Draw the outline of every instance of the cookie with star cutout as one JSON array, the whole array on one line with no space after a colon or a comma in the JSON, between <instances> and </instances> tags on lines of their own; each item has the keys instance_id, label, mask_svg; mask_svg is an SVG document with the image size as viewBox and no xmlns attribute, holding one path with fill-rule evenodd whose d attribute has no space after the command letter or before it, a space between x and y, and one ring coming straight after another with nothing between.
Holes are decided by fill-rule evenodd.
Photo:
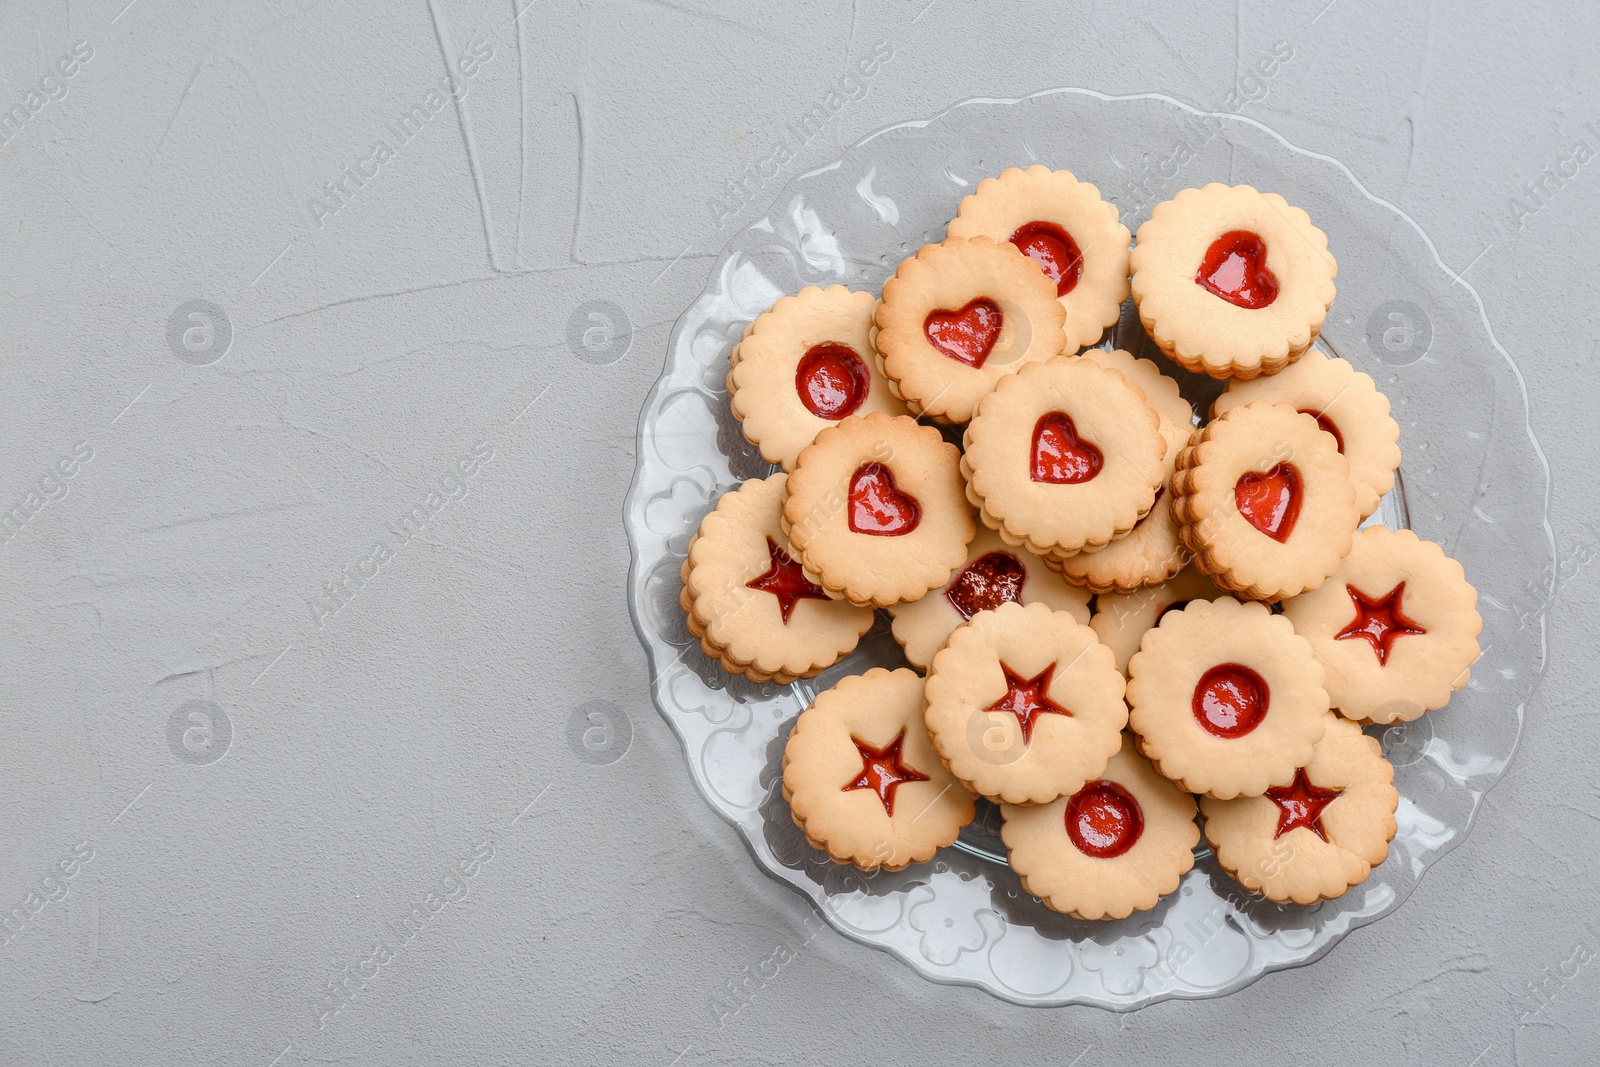
<instances>
[{"instance_id":1,"label":"cookie with star cutout","mask_svg":"<svg viewBox=\"0 0 1600 1067\"><path fill-rule=\"evenodd\" d=\"M1162 897L1176 890L1183 876L1194 864L1193 849L1200 837L1194 798L1157 773L1139 752L1131 735L1124 734L1122 747L1096 779L1051 803L1028 806L1002 805L1002 839L1008 850L1008 864L1019 874L1024 890L1040 898L1050 909L1090 920L1126 918L1132 912L1153 907Z\"/></svg>"},{"instance_id":2,"label":"cookie with star cutout","mask_svg":"<svg viewBox=\"0 0 1600 1067\"><path fill-rule=\"evenodd\" d=\"M926 688L926 724L935 749L950 771L971 791L995 801L1013 804L1042 804L1074 792L1099 775L1120 746L1120 734L1127 721L1123 679L1110 652L1095 637L1093 631L1068 612L1052 611L1047 605L1010 602L978 614L956 629L932 661Z\"/></svg>"},{"instance_id":3,"label":"cookie with star cutout","mask_svg":"<svg viewBox=\"0 0 1600 1067\"><path fill-rule=\"evenodd\" d=\"M780 510L788 475L780 474L749 481L722 497L691 540L681 572L683 586L679 602L686 612L688 629L700 642L707 656L720 662L725 669L757 681L784 684L816 674L850 652L875 620L873 611L831 597L804 576L781 529Z\"/></svg>"},{"instance_id":4,"label":"cookie with star cutout","mask_svg":"<svg viewBox=\"0 0 1600 1067\"><path fill-rule=\"evenodd\" d=\"M1482 619L1476 608L1477 595L1458 562L1448 557L1439 545L1420 539L1411 531L1372 526L1355 533L1351 551L1334 575L1317 590L1284 602L1282 611L1326 668L1327 687L1334 708L1347 718L1370 723L1405 722L1446 704L1454 692L1465 686L1478 653Z\"/></svg>"},{"instance_id":5,"label":"cookie with star cutout","mask_svg":"<svg viewBox=\"0 0 1600 1067\"><path fill-rule=\"evenodd\" d=\"M1350 888L1363 882L1386 857L1397 828L1398 793L1393 785L1394 769L1382 756L1379 741L1364 734L1356 723L1329 714L1324 735L1288 784L1267 790L1264 795L1225 800L1201 798L1205 835L1220 865L1248 891L1281 903L1309 904L1343 895Z\"/></svg>"},{"instance_id":6,"label":"cookie with star cutout","mask_svg":"<svg viewBox=\"0 0 1600 1067\"><path fill-rule=\"evenodd\" d=\"M895 870L930 859L938 849L954 842L960 831L975 815L975 797L955 780L933 751L923 721L923 679L912 670L875 668L862 675L846 677L824 692L798 717L786 745L782 765L782 791L794 821L814 848L825 851L833 861L866 871Z\"/></svg>"}]
</instances>

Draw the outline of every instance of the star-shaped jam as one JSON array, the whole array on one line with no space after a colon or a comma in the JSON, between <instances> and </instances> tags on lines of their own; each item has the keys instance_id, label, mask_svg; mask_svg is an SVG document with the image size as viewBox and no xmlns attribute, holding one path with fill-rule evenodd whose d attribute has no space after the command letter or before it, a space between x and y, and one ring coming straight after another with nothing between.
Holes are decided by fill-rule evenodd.
<instances>
[{"instance_id":1,"label":"star-shaped jam","mask_svg":"<svg viewBox=\"0 0 1600 1067\"><path fill-rule=\"evenodd\" d=\"M823 590L806 579L802 569L771 537L766 537L771 563L770 568L763 574L747 583L747 588L767 592L777 597L783 623L787 625L798 601L805 599L829 600Z\"/></svg>"},{"instance_id":2,"label":"star-shaped jam","mask_svg":"<svg viewBox=\"0 0 1600 1067\"><path fill-rule=\"evenodd\" d=\"M875 748L852 735L852 740L860 753L863 763L861 774L843 786L841 791L873 789L883 804L886 814L892 817L896 789L900 784L929 780L927 776L906 765L902 760L901 753L905 733L904 728L887 747Z\"/></svg>"},{"instance_id":3,"label":"star-shaped jam","mask_svg":"<svg viewBox=\"0 0 1600 1067\"><path fill-rule=\"evenodd\" d=\"M1322 811L1341 794L1344 790L1320 788L1311 784L1304 768L1299 768L1292 785L1268 789L1265 795L1280 808L1275 839L1296 828L1308 828L1326 842L1327 838L1321 822Z\"/></svg>"},{"instance_id":4,"label":"star-shaped jam","mask_svg":"<svg viewBox=\"0 0 1600 1067\"><path fill-rule=\"evenodd\" d=\"M1347 585L1347 591L1356 609L1356 614L1351 623L1336 635L1336 639L1365 639L1371 646L1381 666L1385 665L1394 643L1400 636L1425 634L1425 630L1402 613L1401 604L1406 584L1403 580L1382 597L1369 597L1351 585Z\"/></svg>"},{"instance_id":5,"label":"star-shaped jam","mask_svg":"<svg viewBox=\"0 0 1600 1067\"><path fill-rule=\"evenodd\" d=\"M1024 744L1029 744L1036 715L1051 713L1072 717L1072 713L1049 698L1048 691L1055 667L1053 663L1032 679L1023 679L1002 661L1001 666L1007 686L1007 692L1002 698L984 710L991 712L1009 712L1016 716L1021 727Z\"/></svg>"}]
</instances>

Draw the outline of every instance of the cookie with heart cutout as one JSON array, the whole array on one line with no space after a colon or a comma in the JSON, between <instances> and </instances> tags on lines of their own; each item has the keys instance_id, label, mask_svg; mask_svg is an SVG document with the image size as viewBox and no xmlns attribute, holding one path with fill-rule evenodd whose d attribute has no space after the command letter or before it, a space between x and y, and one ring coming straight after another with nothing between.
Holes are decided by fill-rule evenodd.
<instances>
[{"instance_id":1,"label":"cookie with heart cutout","mask_svg":"<svg viewBox=\"0 0 1600 1067\"><path fill-rule=\"evenodd\" d=\"M1125 675L1128 661L1139 649L1144 634L1157 625L1168 611L1180 610L1193 600L1211 600L1228 595L1191 564L1169 580L1159 585L1141 588L1126 594L1099 594L1090 623L1100 641L1112 650L1118 667Z\"/></svg>"},{"instance_id":2,"label":"cookie with heart cutout","mask_svg":"<svg viewBox=\"0 0 1600 1067\"><path fill-rule=\"evenodd\" d=\"M791 471L799 453L820 431L844 418L876 412L899 415L908 413L880 371L870 337L876 300L872 295L835 285L822 289L810 285L794 295L781 298L752 322L730 356L730 370L726 379L732 413L740 421L742 432L767 461Z\"/></svg>"},{"instance_id":3,"label":"cookie with heart cutout","mask_svg":"<svg viewBox=\"0 0 1600 1067\"><path fill-rule=\"evenodd\" d=\"M1023 888L1053 910L1089 920L1119 919L1154 906L1162 897L1175 891L1194 863L1193 849L1200 837L1195 800L1159 774L1138 751L1133 736L1124 733L1121 748L1096 779L1051 803L1029 806L1002 805L1002 840L1008 848L1008 863L1019 875Z\"/></svg>"},{"instance_id":4,"label":"cookie with heart cutout","mask_svg":"<svg viewBox=\"0 0 1600 1067\"><path fill-rule=\"evenodd\" d=\"M1379 741L1363 734L1359 725L1331 714L1326 717L1325 732L1291 782L1256 796L1225 800L1201 798L1205 835L1220 865L1248 891L1280 903L1310 904L1343 895L1348 889L1365 881L1387 856L1389 843L1395 835L1399 795L1393 784L1394 768L1382 756Z\"/></svg>"},{"instance_id":5,"label":"cookie with heart cutout","mask_svg":"<svg viewBox=\"0 0 1600 1067\"><path fill-rule=\"evenodd\" d=\"M725 669L763 683L773 681L783 684L818 673L851 651L874 622L874 611L832 598L805 577L781 529L781 504L788 476L781 474L749 481L722 497L703 521L690 543L681 572L683 587L679 600L686 613L689 632L699 639L707 656L720 662Z\"/></svg>"},{"instance_id":6,"label":"cookie with heart cutout","mask_svg":"<svg viewBox=\"0 0 1600 1067\"><path fill-rule=\"evenodd\" d=\"M882 300L876 312L874 341L885 373L912 413L948 425L968 422L977 403L999 381L1025 365L1059 355L1066 341L1062 328L1066 312L1056 297L1056 287L1035 264L1012 244L981 237L950 238L940 244L924 246L915 256L904 261L884 286Z\"/></svg>"},{"instance_id":7,"label":"cookie with heart cutout","mask_svg":"<svg viewBox=\"0 0 1600 1067\"><path fill-rule=\"evenodd\" d=\"M958 783L933 752L923 721L923 679L910 669L874 668L862 675L848 676L823 693L798 717L786 744L782 764L782 793L793 819L813 847L826 852L833 861L866 871L895 870L930 859L938 849L952 843L975 814L975 797Z\"/></svg>"},{"instance_id":8,"label":"cookie with heart cutout","mask_svg":"<svg viewBox=\"0 0 1600 1067\"><path fill-rule=\"evenodd\" d=\"M1015 804L1045 803L1074 792L1101 773L1120 745L1120 733L1127 721L1123 679L1108 649L1099 644L1092 630L1068 612L1052 611L1047 605L1010 602L979 614L955 630L934 658L927 678L925 719L933 745L950 771L970 790L994 801Z\"/></svg>"},{"instance_id":9,"label":"cookie with heart cutout","mask_svg":"<svg viewBox=\"0 0 1600 1067\"><path fill-rule=\"evenodd\" d=\"M1231 187L1213 183L1199 189L1186 189L1154 208L1150 218L1139 228L1130 261L1132 294L1143 325L1160 350L1187 369L1216 378L1254 378L1277 373L1299 358L1318 336L1335 295L1336 260L1328 251L1326 235L1312 223L1308 214L1279 196L1242 185Z\"/></svg>"},{"instance_id":10,"label":"cookie with heart cutout","mask_svg":"<svg viewBox=\"0 0 1600 1067\"><path fill-rule=\"evenodd\" d=\"M1390 404L1370 376L1356 370L1347 361L1312 350L1286 369L1269 377L1231 381L1210 408L1213 420L1238 406L1261 400L1285 404L1316 419L1319 427L1333 436L1340 452L1346 457L1357 493L1357 509L1361 520L1375 512L1381 497L1393 487L1401 453L1398 443L1400 428L1390 413Z\"/></svg>"},{"instance_id":11,"label":"cookie with heart cutout","mask_svg":"<svg viewBox=\"0 0 1600 1067\"><path fill-rule=\"evenodd\" d=\"M907 417L875 413L845 420L822 431L800 454L783 496L782 526L808 578L829 592L860 606L886 607L897 602L916 599L947 582L964 561L977 527L964 496L959 449L944 441L938 430Z\"/></svg>"},{"instance_id":12,"label":"cookie with heart cutout","mask_svg":"<svg viewBox=\"0 0 1600 1067\"><path fill-rule=\"evenodd\" d=\"M1478 656L1482 619L1476 608L1477 594L1459 563L1447 556L1439 545L1418 538L1414 532L1374 526L1356 532L1350 552L1330 579L1315 591L1284 601L1283 612L1327 669L1327 686L1332 704L1344 717L1363 722L1386 723L1411 720L1445 705L1455 691L1465 686Z\"/></svg>"},{"instance_id":13,"label":"cookie with heart cutout","mask_svg":"<svg viewBox=\"0 0 1600 1067\"><path fill-rule=\"evenodd\" d=\"M1065 311L1065 352L1074 353L1099 341L1105 329L1118 322L1122 304L1128 295L1130 232L1120 221L1116 207L1102 198L1097 186L1077 179L1071 172L1036 164L1025 169L1011 168L980 182L975 192L962 200L955 219L947 226L947 237L984 237L1013 244L1036 263L1056 287L1056 295Z\"/></svg>"},{"instance_id":14,"label":"cookie with heart cutout","mask_svg":"<svg viewBox=\"0 0 1600 1067\"><path fill-rule=\"evenodd\" d=\"M892 632L912 665L924 671L954 629L979 613L1009 602L1042 603L1054 610L1070 612L1080 623L1090 622L1089 591L1067 583L1034 554L1005 544L993 531L981 527L968 549L967 562L943 587L931 591L917 600L892 605L887 609L893 620Z\"/></svg>"},{"instance_id":15,"label":"cookie with heart cutout","mask_svg":"<svg viewBox=\"0 0 1600 1067\"><path fill-rule=\"evenodd\" d=\"M1031 365L1004 379L981 402L966 432L962 468L967 477L967 493L987 526L996 530L1005 541L1039 554L1071 555L1085 547L1102 546L1129 532L1150 510L1165 473L1163 461L1167 444L1160 432L1159 418L1140 390L1119 372L1085 357L1065 356Z\"/></svg>"},{"instance_id":16,"label":"cookie with heart cutout","mask_svg":"<svg viewBox=\"0 0 1600 1067\"><path fill-rule=\"evenodd\" d=\"M1264 605L1221 598L1210 601L1196 600L1166 614L1141 640L1140 650L1128 662L1129 725L1138 737L1140 748L1162 774L1189 791L1224 798L1259 795L1271 787L1289 785L1325 730L1329 703L1323 684L1323 667L1286 618L1271 613Z\"/></svg>"},{"instance_id":17,"label":"cookie with heart cutout","mask_svg":"<svg viewBox=\"0 0 1600 1067\"><path fill-rule=\"evenodd\" d=\"M1153 360L1137 359L1126 351L1091 349L1080 357L1118 371L1143 393L1147 404L1158 414L1160 434L1166 442L1165 475L1153 506L1129 533L1100 548L1086 548L1070 556L1048 555L1045 562L1069 582L1084 586L1096 594L1125 593L1167 581L1189 561L1189 554L1178 538L1178 525L1171 512L1168 485L1179 451L1189 443L1193 429L1193 408L1181 395L1176 381L1162 374Z\"/></svg>"},{"instance_id":18,"label":"cookie with heart cutout","mask_svg":"<svg viewBox=\"0 0 1600 1067\"><path fill-rule=\"evenodd\" d=\"M1194 556L1196 564L1221 588L1248 599L1268 601L1292 597L1320 586L1348 552L1360 517L1348 464L1332 435L1322 430L1313 418L1287 405L1257 401L1232 409L1199 430L1179 454L1170 487L1181 542Z\"/></svg>"}]
</instances>

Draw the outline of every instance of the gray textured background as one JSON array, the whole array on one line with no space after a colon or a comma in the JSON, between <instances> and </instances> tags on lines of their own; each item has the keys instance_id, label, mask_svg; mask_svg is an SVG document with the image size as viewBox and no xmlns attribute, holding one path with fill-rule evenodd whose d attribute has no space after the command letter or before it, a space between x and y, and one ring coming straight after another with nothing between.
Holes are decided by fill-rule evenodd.
<instances>
[{"instance_id":1,"label":"gray textured background","mask_svg":"<svg viewBox=\"0 0 1600 1067\"><path fill-rule=\"evenodd\" d=\"M1596 786L1594 424L1600 158L1535 197L1522 186L1600 142L1595 6L1247 0L1234 10L1115 1L982 8L964 0L714 4L711 0L537 0L415 0L399 3L72 1L0 7L0 104L23 107L0 152L0 510L26 501L27 523L0 546L0 908L26 904L27 923L0 947L0 1063L303 1064L918 1062L1539 1064L1584 1062L1597 1037ZM1055 85L1163 93L1218 109L1250 61L1282 39L1295 54L1246 112L1300 145L1340 158L1376 194L1401 205L1482 293L1498 337L1524 369L1554 488L1551 518L1564 571L1547 606L1549 666L1516 760L1466 843L1436 865L1401 911L1350 936L1322 961L1208 1003L1168 1003L1123 1016L1088 1009L1028 1010L924 981L896 961L821 929L807 903L765 876L692 788L675 739L648 702L645 664L624 604L627 543L619 521L640 405L662 362L668 332L726 238L774 198L781 179L732 195L726 183L765 160L856 57L883 41L893 58L782 170L782 179L829 160L865 133L975 95L1012 96ZM568 345L568 318L589 299L620 306L635 332L607 343L604 312L587 349ZM591 700L616 729L573 744L572 719ZM387 530L433 492L437 511L407 543ZM225 354L216 317L170 321L189 300L211 300L232 324ZM473 48L453 103L426 94ZM386 129L416 103L428 121L404 143ZM419 903L421 933L402 943L388 933Z\"/></svg>"}]
</instances>

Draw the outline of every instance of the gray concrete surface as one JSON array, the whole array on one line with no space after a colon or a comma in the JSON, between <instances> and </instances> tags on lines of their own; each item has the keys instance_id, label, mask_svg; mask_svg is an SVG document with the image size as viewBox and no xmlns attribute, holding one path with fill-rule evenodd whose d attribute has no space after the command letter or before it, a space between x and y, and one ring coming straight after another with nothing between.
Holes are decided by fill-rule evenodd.
<instances>
[{"instance_id":1,"label":"gray concrete surface","mask_svg":"<svg viewBox=\"0 0 1600 1067\"><path fill-rule=\"evenodd\" d=\"M0 907L26 903L27 921L0 946L0 1064L834 1063L1557 1064L1591 1062L1597 1024L1596 758L1594 420L1600 161L1534 195L1524 187L1600 140L1595 6L1245 0L1236 8L1114 2L980 6L963 0L835 0L773 4L703 0L413 0L398 3L74 1L0 7L0 103L17 106L0 151L0 503L27 502L28 522L0 546ZM1248 112L1296 143L1339 158L1374 192L1401 205L1481 291L1499 338L1527 373L1535 428L1552 463L1554 534L1566 568L1547 609L1549 666L1516 760L1465 844L1438 863L1400 912L1350 936L1325 959L1213 1002L1160 1004L1124 1017L1090 1009L1020 1010L975 990L943 988L824 928L804 901L762 874L689 783L676 742L649 703L645 663L624 604L627 543L619 522L641 402L660 368L669 330L727 237L774 198L779 182L734 196L726 183L767 158L855 57L883 41L893 57L783 168L784 178L824 162L869 131L966 99L1069 84L1219 106L1253 57L1283 39L1295 53ZM622 342L569 346L569 317L590 299L622 307L634 332ZM784 946L790 959L734 1013L718 1003ZM619 709L599 747L573 744L593 700Z\"/></svg>"}]
</instances>

